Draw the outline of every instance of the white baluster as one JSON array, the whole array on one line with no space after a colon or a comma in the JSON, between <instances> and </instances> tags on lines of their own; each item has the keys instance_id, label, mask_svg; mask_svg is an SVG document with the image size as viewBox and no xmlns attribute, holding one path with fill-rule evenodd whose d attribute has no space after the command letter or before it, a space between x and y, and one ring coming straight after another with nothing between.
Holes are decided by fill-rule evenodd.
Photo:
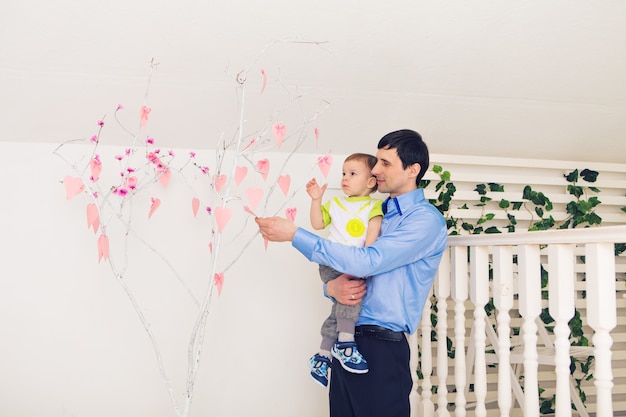
<instances>
[{"instance_id":1,"label":"white baluster","mask_svg":"<svg viewBox=\"0 0 626 417\"><path fill-rule=\"evenodd\" d=\"M485 403L487 391L485 350L486 344L485 322L486 314L484 307L489 301L489 270L488 247L484 246L470 247L470 298L474 306L474 344L473 349L475 353L474 360L474 388L476 399L476 404L475 413L476 417L483 417L487 416Z\"/></svg>"},{"instance_id":2,"label":"white baluster","mask_svg":"<svg viewBox=\"0 0 626 417\"><path fill-rule=\"evenodd\" d=\"M587 317L589 325L594 329L595 333L593 337L595 360L594 383L597 390L597 417L606 417L613 416L612 399L613 377L611 365L612 354L611 349L613 342L610 331L616 327L615 270L614 245L610 243L586 244L586 278L587 300Z\"/></svg>"},{"instance_id":3,"label":"white baluster","mask_svg":"<svg viewBox=\"0 0 626 417\"><path fill-rule=\"evenodd\" d=\"M450 413L447 409L448 398L447 400L447 378L448 374L447 353L447 299L450 294L450 272L448 267L447 271L440 269L435 280L434 291L437 298L437 368L438 387L437 394L438 401L437 416L449 417Z\"/></svg>"},{"instance_id":4,"label":"white baluster","mask_svg":"<svg viewBox=\"0 0 626 417\"><path fill-rule=\"evenodd\" d=\"M455 303L454 311L455 315L454 319L455 325L455 353L454 366L456 391L455 406L455 415L458 417L464 417L466 414L466 406L467 402L465 397L466 379L465 342L465 307L464 303L468 296L468 257L467 247L453 247L451 255L451 278L452 282L451 291L451 296Z\"/></svg>"},{"instance_id":5,"label":"white baluster","mask_svg":"<svg viewBox=\"0 0 626 417\"><path fill-rule=\"evenodd\" d=\"M418 411L420 417L434 417L434 404L432 400L432 382L431 378L433 367L431 334L432 330L431 315L431 302L429 297L426 301L422 315L421 324L422 322L421 341L421 368L423 376L422 386L421 407ZM449 261L445 255L444 257L445 262Z\"/></svg>"},{"instance_id":6,"label":"white baluster","mask_svg":"<svg viewBox=\"0 0 626 417\"><path fill-rule=\"evenodd\" d=\"M575 246L570 244L554 244L548 246L549 282L549 313L555 320L554 334L555 338L556 405L555 409L557 417L572 416L569 379L570 353L569 355L570 344L569 340L570 330L568 324L569 320L573 317L575 308L574 271L575 258L574 251Z\"/></svg>"},{"instance_id":7,"label":"white baluster","mask_svg":"<svg viewBox=\"0 0 626 417\"><path fill-rule=\"evenodd\" d=\"M496 246L493 251L493 281L494 303L497 310L497 326L498 340L497 355L499 364L498 369L498 403L500 411L500 415L504 417L509 415L512 405L511 371L510 358L510 339L511 335L510 326L510 310L513 305L513 275L512 248L509 246Z\"/></svg>"},{"instance_id":8,"label":"white baluster","mask_svg":"<svg viewBox=\"0 0 626 417\"><path fill-rule=\"evenodd\" d=\"M520 245L518 249L518 272L519 306L520 315L524 318L522 328L522 336L524 344L524 403L523 408L525 417L539 417L538 372L537 331L536 321L541 312L541 277L540 254L539 245Z\"/></svg>"}]
</instances>

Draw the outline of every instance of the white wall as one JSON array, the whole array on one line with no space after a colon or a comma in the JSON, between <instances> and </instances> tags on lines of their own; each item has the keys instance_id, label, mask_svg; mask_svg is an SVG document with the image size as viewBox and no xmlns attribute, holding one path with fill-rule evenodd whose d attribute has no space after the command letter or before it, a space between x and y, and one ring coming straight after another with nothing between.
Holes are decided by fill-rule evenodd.
<instances>
[{"instance_id":1,"label":"white wall","mask_svg":"<svg viewBox=\"0 0 626 417\"><path fill-rule=\"evenodd\" d=\"M162 381L148 337L128 299L105 262L97 263L96 236L86 227L85 206L90 200L84 193L67 202L62 179L72 168L54 154L51 144L19 144L0 143L1 188L0 323L0 393L0 415L13 417L102 416L175 416ZM322 416L327 414L327 392L309 380L307 360L319 345L318 329L331 304L322 297L317 269L288 244L270 244L266 252L258 235L233 267L227 271L222 297L213 296L200 371L191 416ZM196 294L202 294L212 273L208 254L209 216L201 209L196 219L191 214L189 188L175 176L166 190L157 184L148 194L135 198L133 228L167 258ZM186 368L186 352L191 326L198 310L158 257L131 238L125 279L144 311L158 340L177 399L181 402ZM293 176L292 189L302 186L315 172L315 155L296 155L286 169ZM302 188L290 205L298 208L297 224L308 226L308 197ZM111 250L118 269L123 259L121 234L110 221ZM234 258L248 237L229 245L224 239L223 258ZM149 195L160 196L163 206L147 221ZM101 147L105 177L109 161L120 149ZM198 152L197 160L213 162L212 152ZM337 157L331 178L338 178L341 157ZM77 147L73 156L88 155L87 148ZM233 219L228 227L234 228L242 221ZM187 154L187 150L176 150L178 156ZM254 233L252 222L245 229Z\"/></svg>"}]
</instances>

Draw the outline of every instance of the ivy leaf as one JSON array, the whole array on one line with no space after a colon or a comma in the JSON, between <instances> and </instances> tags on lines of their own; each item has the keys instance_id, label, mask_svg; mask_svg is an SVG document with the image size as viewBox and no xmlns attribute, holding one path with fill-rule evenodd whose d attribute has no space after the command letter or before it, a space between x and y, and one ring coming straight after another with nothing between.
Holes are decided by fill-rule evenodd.
<instances>
[{"instance_id":1,"label":"ivy leaf","mask_svg":"<svg viewBox=\"0 0 626 417\"><path fill-rule=\"evenodd\" d=\"M451 177L451 175L449 171L445 171L441 174L441 178L445 181L450 181Z\"/></svg>"},{"instance_id":2,"label":"ivy leaf","mask_svg":"<svg viewBox=\"0 0 626 417\"><path fill-rule=\"evenodd\" d=\"M486 193L486 187L488 187L484 184L477 184L476 188L473 190L475 191L480 195L485 195Z\"/></svg>"},{"instance_id":3,"label":"ivy leaf","mask_svg":"<svg viewBox=\"0 0 626 417\"><path fill-rule=\"evenodd\" d=\"M513 202L513 210L518 210L522 207L523 203L524 202ZM626 210L626 207L625 208Z\"/></svg>"},{"instance_id":4,"label":"ivy leaf","mask_svg":"<svg viewBox=\"0 0 626 417\"><path fill-rule=\"evenodd\" d=\"M568 182L573 183L577 182L579 174L577 169L575 169L575 170L565 175L564 176Z\"/></svg>"},{"instance_id":5,"label":"ivy leaf","mask_svg":"<svg viewBox=\"0 0 626 417\"><path fill-rule=\"evenodd\" d=\"M626 212L626 206L625 206L621 208L621 211Z\"/></svg>"},{"instance_id":6,"label":"ivy leaf","mask_svg":"<svg viewBox=\"0 0 626 417\"><path fill-rule=\"evenodd\" d=\"M439 165L434 165L432 169L434 173L438 173L437 174L442 172L442 167Z\"/></svg>"},{"instance_id":7,"label":"ivy leaf","mask_svg":"<svg viewBox=\"0 0 626 417\"><path fill-rule=\"evenodd\" d=\"M589 189L594 192L596 193L600 193L602 191L596 187L590 186Z\"/></svg>"},{"instance_id":8,"label":"ivy leaf","mask_svg":"<svg viewBox=\"0 0 626 417\"><path fill-rule=\"evenodd\" d=\"M466 202L465 204L464 202L463 206L459 207L459 209L463 209L465 210L469 209ZM623 208L626 209L626 207Z\"/></svg>"},{"instance_id":9,"label":"ivy leaf","mask_svg":"<svg viewBox=\"0 0 626 417\"><path fill-rule=\"evenodd\" d=\"M504 192L504 186L500 184L496 183L490 183L488 184L491 192Z\"/></svg>"},{"instance_id":10,"label":"ivy leaf","mask_svg":"<svg viewBox=\"0 0 626 417\"><path fill-rule=\"evenodd\" d=\"M583 188L579 186L572 185L568 185L568 192L578 198L582 196L583 194Z\"/></svg>"},{"instance_id":11,"label":"ivy leaf","mask_svg":"<svg viewBox=\"0 0 626 417\"><path fill-rule=\"evenodd\" d=\"M497 227L493 226L486 229L485 228L485 233L488 234L493 234L502 233Z\"/></svg>"},{"instance_id":12,"label":"ivy leaf","mask_svg":"<svg viewBox=\"0 0 626 417\"><path fill-rule=\"evenodd\" d=\"M502 199L499 203L499 208L506 209L510 207L510 202L507 200L506 199Z\"/></svg>"},{"instance_id":13,"label":"ivy leaf","mask_svg":"<svg viewBox=\"0 0 626 417\"><path fill-rule=\"evenodd\" d=\"M583 169L580 173L584 181L591 182L595 182L599 173L596 171L591 170L587 169Z\"/></svg>"}]
</instances>

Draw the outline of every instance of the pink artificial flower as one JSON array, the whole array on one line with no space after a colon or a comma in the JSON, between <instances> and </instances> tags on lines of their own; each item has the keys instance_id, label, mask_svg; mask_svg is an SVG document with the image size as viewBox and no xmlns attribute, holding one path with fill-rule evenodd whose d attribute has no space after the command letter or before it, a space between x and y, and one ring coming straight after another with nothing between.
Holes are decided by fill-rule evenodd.
<instances>
[{"instance_id":1,"label":"pink artificial flower","mask_svg":"<svg viewBox=\"0 0 626 417\"><path fill-rule=\"evenodd\" d=\"M203 174L208 174L210 168L206 166L200 168Z\"/></svg>"},{"instance_id":2,"label":"pink artificial flower","mask_svg":"<svg viewBox=\"0 0 626 417\"><path fill-rule=\"evenodd\" d=\"M91 142L97 143L98 141L98 136L96 135L94 135L90 138Z\"/></svg>"},{"instance_id":3,"label":"pink artificial flower","mask_svg":"<svg viewBox=\"0 0 626 417\"><path fill-rule=\"evenodd\" d=\"M102 120L98 120L97 124L101 127L104 126L104 121Z\"/></svg>"},{"instance_id":4,"label":"pink artificial flower","mask_svg":"<svg viewBox=\"0 0 626 417\"><path fill-rule=\"evenodd\" d=\"M191 152L190 150L189 155L191 158L195 158L196 157L196 153L192 151Z\"/></svg>"},{"instance_id":5,"label":"pink artificial flower","mask_svg":"<svg viewBox=\"0 0 626 417\"><path fill-rule=\"evenodd\" d=\"M128 167L127 170L128 173L132 173L135 172L135 169L130 167Z\"/></svg>"},{"instance_id":6,"label":"pink artificial flower","mask_svg":"<svg viewBox=\"0 0 626 417\"><path fill-rule=\"evenodd\" d=\"M128 155L126 156L131 155L132 151L130 148L127 148L125 151L125 154Z\"/></svg>"},{"instance_id":7,"label":"pink artificial flower","mask_svg":"<svg viewBox=\"0 0 626 417\"><path fill-rule=\"evenodd\" d=\"M158 148L154 150L154 153L159 154L160 152L160 148L159 150Z\"/></svg>"},{"instance_id":8,"label":"pink artificial flower","mask_svg":"<svg viewBox=\"0 0 626 417\"><path fill-rule=\"evenodd\" d=\"M206 209L207 213L211 214L212 212L212 208L209 206L207 206Z\"/></svg>"},{"instance_id":9,"label":"pink artificial flower","mask_svg":"<svg viewBox=\"0 0 626 417\"><path fill-rule=\"evenodd\" d=\"M116 159L121 161L123 158L123 156L121 155L116 155L115 158Z\"/></svg>"},{"instance_id":10,"label":"pink artificial flower","mask_svg":"<svg viewBox=\"0 0 626 417\"><path fill-rule=\"evenodd\" d=\"M154 139L152 138L148 138L146 141L147 144L154 144Z\"/></svg>"},{"instance_id":11,"label":"pink artificial flower","mask_svg":"<svg viewBox=\"0 0 626 417\"><path fill-rule=\"evenodd\" d=\"M173 150L169 150L168 153L171 157L175 157L174 151Z\"/></svg>"},{"instance_id":12,"label":"pink artificial flower","mask_svg":"<svg viewBox=\"0 0 626 417\"><path fill-rule=\"evenodd\" d=\"M118 104L117 109L118 110L120 110L124 108L122 104Z\"/></svg>"}]
</instances>

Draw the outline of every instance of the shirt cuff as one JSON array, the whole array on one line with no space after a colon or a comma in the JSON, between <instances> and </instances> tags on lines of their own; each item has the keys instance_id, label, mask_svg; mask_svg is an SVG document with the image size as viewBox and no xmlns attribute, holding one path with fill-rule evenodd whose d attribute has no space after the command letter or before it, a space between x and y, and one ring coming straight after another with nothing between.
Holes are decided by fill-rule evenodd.
<instances>
[{"instance_id":1,"label":"shirt cuff","mask_svg":"<svg viewBox=\"0 0 626 417\"><path fill-rule=\"evenodd\" d=\"M309 260L313 259L312 258L314 248L320 237L301 228L298 228L295 233L292 240L292 246L299 251Z\"/></svg>"}]
</instances>

